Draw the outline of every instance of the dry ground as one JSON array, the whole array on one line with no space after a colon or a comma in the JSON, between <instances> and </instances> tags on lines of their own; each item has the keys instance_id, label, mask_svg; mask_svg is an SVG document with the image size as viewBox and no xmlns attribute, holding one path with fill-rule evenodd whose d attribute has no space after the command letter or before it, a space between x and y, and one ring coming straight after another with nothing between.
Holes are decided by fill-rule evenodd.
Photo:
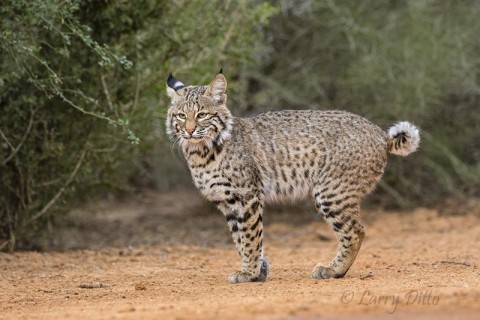
<instances>
[{"instance_id":1,"label":"dry ground","mask_svg":"<svg viewBox=\"0 0 480 320\"><path fill-rule=\"evenodd\" d=\"M13 254L0 254L0 319L250 319L315 319L319 318L372 319L387 317L391 319L480 319L480 216L476 213L465 215L439 215L436 210L419 209L412 212L383 212L367 210L362 214L367 228L367 236L356 262L345 278L319 281L310 278L310 272L317 261L327 263L336 253L336 241L327 226L311 211L296 207L270 208L266 214L266 254L272 268L268 282L232 285L227 282L227 275L237 267L239 261L221 214L212 209L193 192L152 195L143 201L125 201L121 203L105 203L75 212L71 223L51 230L49 238L38 241L38 247L46 252L20 252Z\"/></svg>"}]
</instances>

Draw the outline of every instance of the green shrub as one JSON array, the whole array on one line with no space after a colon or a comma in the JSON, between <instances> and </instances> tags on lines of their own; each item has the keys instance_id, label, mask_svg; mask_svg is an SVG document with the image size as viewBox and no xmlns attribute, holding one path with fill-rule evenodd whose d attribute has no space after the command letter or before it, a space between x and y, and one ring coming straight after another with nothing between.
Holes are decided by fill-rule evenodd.
<instances>
[{"instance_id":1,"label":"green shrub","mask_svg":"<svg viewBox=\"0 0 480 320\"><path fill-rule=\"evenodd\" d=\"M141 163L149 160L148 155L155 141L164 140L162 125L167 101L163 96L165 79L170 71L189 73L189 81L204 81L222 66L234 73L249 60L250 54L262 34L251 32L264 23L273 10L270 6L256 4L252 1L235 2L211 1L115 1L5 0L0 8L0 148L1 181L0 186L0 250L27 247L29 237L44 229L47 223L76 203L91 195L129 188L128 179L137 171L142 169Z\"/></svg>"}]
</instances>

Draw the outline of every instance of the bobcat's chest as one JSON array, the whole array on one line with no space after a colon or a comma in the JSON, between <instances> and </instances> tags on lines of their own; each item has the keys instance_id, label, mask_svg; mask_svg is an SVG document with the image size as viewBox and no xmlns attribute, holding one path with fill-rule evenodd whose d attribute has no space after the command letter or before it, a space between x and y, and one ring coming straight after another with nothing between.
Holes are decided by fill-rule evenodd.
<instances>
[{"instance_id":1,"label":"bobcat's chest","mask_svg":"<svg viewBox=\"0 0 480 320\"><path fill-rule=\"evenodd\" d=\"M198 169L192 168L191 173L193 181L196 187L208 200L213 201L221 201L225 200L225 195L227 190L231 189L232 185L221 175L220 170L210 169Z\"/></svg>"},{"instance_id":2,"label":"bobcat's chest","mask_svg":"<svg viewBox=\"0 0 480 320\"><path fill-rule=\"evenodd\" d=\"M200 190L208 189L209 184L214 180L219 177L220 177L220 174L215 170L209 170L192 168L191 171L192 178L194 183L196 187Z\"/></svg>"},{"instance_id":3,"label":"bobcat's chest","mask_svg":"<svg viewBox=\"0 0 480 320\"><path fill-rule=\"evenodd\" d=\"M199 191L210 201L224 201L233 187L232 177L228 176L227 170L225 170L225 163L224 154L215 149L194 149L192 150L185 150L185 154L194 184Z\"/></svg>"}]
</instances>

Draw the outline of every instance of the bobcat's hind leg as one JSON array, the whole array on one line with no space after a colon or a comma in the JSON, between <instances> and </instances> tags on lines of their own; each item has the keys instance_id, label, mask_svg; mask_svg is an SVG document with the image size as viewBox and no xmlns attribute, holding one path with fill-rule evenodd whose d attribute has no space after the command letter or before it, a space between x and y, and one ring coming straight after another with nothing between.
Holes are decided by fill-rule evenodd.
<instances>
[{"instance_id":1,"label":"bobcat's hind leg","mask_svg":"<svg viewBox=\"0 0 480 320\"><path fill-rule=\"evenodd\" d=\"M332 190L330 194L328 191L322 194L318 191L314 192L316 208L323 216L327 222L333 229L339 241L339 248L336 256L327 267L317 263L312 272L312 277L316 279L337 278L343 277L352 265L359 251L365 235L364 229L359 220L360 198L354 194L344 195L336 195Z\"/></svg>"},{"instance_id":2,"label":"bobcat's hind leg","mask_svg":"<svg viewBox=\"0 0 480 320\"><path fill-rule=\"evenodd\" d=\"M245 203L239 200L234 203L223 203L218 206L225 216L235 244L238 252L242 260L241 269L230 274L228 279L232 283L255 282L263 282L267 280L269 269L269 265L263 255L263 227L262 218L263 204L261 200L256 197Z\"/></svg>"}]
</instances>

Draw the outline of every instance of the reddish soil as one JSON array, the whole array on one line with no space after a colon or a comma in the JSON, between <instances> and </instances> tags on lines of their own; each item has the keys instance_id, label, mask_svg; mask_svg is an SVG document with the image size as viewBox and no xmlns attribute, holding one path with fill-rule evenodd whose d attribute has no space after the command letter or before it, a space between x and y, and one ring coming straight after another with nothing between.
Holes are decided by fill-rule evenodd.
<instances>
[{"instance_id":1,"label":"reddish soil","mask_svg":"<svg viewBox=\"0 0 480 320\"><path fill-rule=\"evenodd\" d=\"M230 238L223 217L192 192L151 195L143 201L125 201L121 203L103 203L73 213L69 223L51 230L48 237L39 240L37 245L42 252L18 252L14 254L0 254L0 319L249 319L315 319L319 318L376 319L387 316L391 319L480 319L480 216L477 211L466 215L443 215L434 210L418 209L411 212L384 212L366 209L363 214L367 235L357 260L344 279L314 280L310 278L311 269L318 261L328 263L336 252L336 242L331 231L312 211L303 207L269 208L266 213L266 254L271 266L268 282L233 285L227 282L227 275L238 267L239 259Z\"/></svg>"}]
</instances>

